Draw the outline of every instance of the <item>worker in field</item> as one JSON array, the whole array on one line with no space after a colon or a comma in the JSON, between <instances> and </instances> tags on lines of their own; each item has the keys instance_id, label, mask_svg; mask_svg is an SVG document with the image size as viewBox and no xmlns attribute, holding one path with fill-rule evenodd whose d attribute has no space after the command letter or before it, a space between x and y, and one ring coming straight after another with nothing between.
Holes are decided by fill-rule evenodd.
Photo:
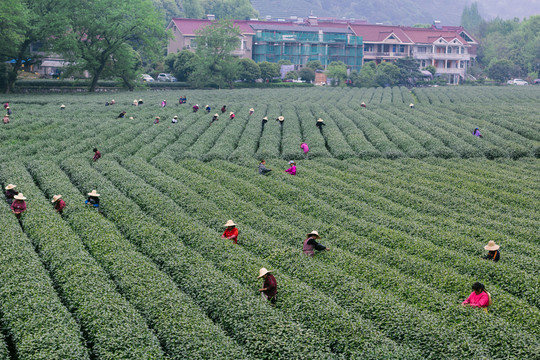
<instances>
[{"instance_id":1,"label":"worker in field","mask_svg":"<svg viewBox=\"0 0 540 360\"><path fill-rule=\"evenodd\" d=\"M249 116L253 115L254 111L254 108L250 108L249 111Z\"/></svg>"},{"instance_id":2,"label":"worker in field","mask_svg":"<svg viewBox=\"0 0 540 360\"><path fill-rule=\"evenodd\" d=\"M262 128L263 130L265 125L268 121L268 116L267 118L266 116L262 118Z\"/></svg>"},{"instance_id":3,"label":"worker in field","mask_svg":"<svg viewBox=\"0 0 540 360\"><path fill-rule=\"evenodd\" d=\"M167 103L166 100L163 100L161 103L161 107L166 107Z\"/></svg>"},{"instance_id":4,"label":"worker in field","mask_svg":"<svg viewBox=\"0 0 540 360\"><path fill-rule=\"evenodd\" d=\"M221 237L225 239L233 240L233 244L237 244L238 239L238 235L239 233L235 223L234 224L233 220L228 220L226 224L224 224L224 228L225 226L226 228Z\"/></svg>"},{"instance_id":5,"label":"worker in field","mask_svg":"<svg viewBox=\"0 0 540 360\"><path fill-rule=\"evenodd\" d=\"M5 116L4 114L3 121L4 124L8 124L10 121L9 115L7 113Z\"/></svg>"},{"instance_id":6,"label":"worker in field","mask_svg":"<svg viewBox=\"0 0 540 360\"><path fill-rule=\"evenodd\" d=\"M230 112L230 114L229 115L231 120L232 120L236 117L235 116L234 112Z\"/></svg>"},{"instance_id":7,"label":"worker in field","mask_svg":"<svg viewBox=\"0 0 540 360\"><path fill-rule=\"evenodd\" d=\"M325 124L323 119L321 118L319 118L316 122L316 126L318 127L320 132L322 133L322 127L327 125Z\"/></svg>"},{"instance_id":8,"label":"worker in field","mask_svg":"<svg viewBox=\"0 0 540 360\"><path fill-rule=\"evenodd\" d=\"M362 102L361 105L361 107L366 108L368 107L366 105L365 102Z\"/></svg>"},{"instance_id":9,"label":"worker in field","mask_svg":"<svg viewBox=\"0 0 540 360\"><path fill-rule=\"evenodd\" d=\"M260 268L258 279L263 278L264 280L263 287L258 290L261 294L262 298L270 301L271 305L275 306L277 299L277 283L275 277L270 273L273 271L270 271L265 268Z\"/></svg>"},{"instance_id":10,"label":"worker in field","mask_svg":"<svg viewBox=\"0 0 540 360\"><path fill-rule=\"evenodd\" d=\"M210 105L206 105L205 110L208 112L206 113L210 113L211 112L211 108Z\"/></svg>"},{"instance_id":11,"label":"worker in field","mask_svg":"<svg viewBox=\"0 0 540 360\"><path fill-rule=\"evenodd\" d=\"M178 122L178 116L175 115L172 120L173 125L174 124Z\"/></svg>"},{"instance_id":12,"label":"worker in field","mask_svg":"<svg viewBox=\"0 0 540 360\"><path fill-rule=\"evenodd\" d=\"M409 107L412 109L416 108L414 107L416 106L412 103L410 103Z\"/></svg>"},{"instance_id":13,"label":"worker in field","mask_svg":"<svg viewBox=\"0 0 540 360\"><path fill-rule=\"evenodd\" d=\"M199 105L197 104L195 104L192 108L194 113L196 113L199 109Z\"/></svg>"},{"instance_id":14,"label":"worker in field","mask_svg":"<svg viewBox=\"0 0 540 360\"><path fill-rule=\"evenodd\" d=\"M9 106L6 108L7 114L8 115L12 115L12 111Z\"/></svg>"},{"instance_id":15,"label":"worker in field","mask_svg":"<svg viewBox=\"0 0 540 360\"><path fill-rule=\"evenodd\" d=\"M65 106L63 103L60 107L61 110L65 110Z\"/></svg>"},{"instance_id":16,"label":"worker in field","mask_svg":"<svg viewBox=\"0 0 540 360\"><path fill-rule=\"evenodd\" d=\"M484 136L480 133L479 128L475 128L475 131L474 129L473 134L474 136L482 138Z\"/></svg>"},{"instance_id":17,"label":"worker in field","mask_svg":"<svg viewBox=\"0 0 540 360\"><path fill-rule=\"evenodd\" d=\"M138 107L138 100L136 99L134 99L132 103L132 106Z\"/></svg>"},{"instance_id":18,"label":"worker in field","mask_svg":"<svg viewBox=\"0 0 540 360\"><path fill-rule=\"evenodd\" d=\"M259 165L258 171L260 175L266 175L273 170L266 168L266 162L263 158L261 161Z\"/></svg>"},{"instance_id":19,"label":"worker in field","mask_svg":"<svg viewBox=\"0 0 540 360\"><path fill-rule=\"evenodd\" d=\"M219 116L216 112L212 118L212 120L210 124L211 124L219 119Z\"/></svg>"},{"instance_id":20,"label":"worker in field","mask_svg":"<svg viewBox=\"0 0 540 360\"><path fill-rule=\"evenodd\" d=\"M303 253L308 256L314 256L314 250L321 251L329 251L330 249L323 245L317 242L317 241L320 237L317 231L313 231L309 233L308 233L306 238L303 243Z\"/></svg>"},{"instance_id":21,"label":"worker in field","mask_svg":"<svg viewBox=\"0 0 540 360\"><path fill-rule=\"evenodd\" d=\"M54 209L60 214L64 213L63 212L63 210L66 206L66 202L62 199L62 195L54 195L51 201L54 205Z\"/></svg>"},{"instance_id":22,"label":"worker in field","mask_svg":"<svg viewBox=\"0 0 540 360\"><path fill-rule=\"evenodd\" d=\"M17 218L18 219L20 219L22 214L26 211L27 207L26 202L25 204L26 197L21 193L19 193L13 197L13 201L11 204L11 209Z\"/></svg>"},{"instance_id":23,"label":"worker in field","mask_svg":"<svg viewBox=\"0 0 540 360\"><path fill-rule=\"evenodd\" d=\"M468 305L474 307L478 307L483 308L487 313L487 307L492 304L491 295L485 290L485 286L479 282L475 282L472 286L472 291L468 298L462 302L463 307Z\"/></svg>"},{"instance_id":24,"label":"worker in field","mask_svg":"<svg viewBox=\"0 0 540 360\"><path fill-rule=\"evenodd\" d=\"M135 117L131 116L130 115L129 120L134 120L134 118Z\"/></svg>"},{"instance_id":25,"label":"worker in field","mask_svg":"<svg viewBox=\"0 0 540 360\"><path fill-rule=\"evenodd\" d=\"M15 196L18 195L18 191L15 190L16 186L17 185L12 184L8 184L5 188L5 197L8 204L10 205L13 203L14 199Z\"/></svg>"},{"instance_id":26,"label":"worker in field","mask_svg":"<svg viewBox=\"0 0 540 360\"><path fill-rule=\"evenodd\" d=\"M124 111L120 113L117 118L124 118L126 113L126 111Z\"/></svg>"},{"instance_id":27,"label":"worker in field","mask_svg":"<svg viewBox=\"0 0 540 360\"><path fill-rule=\"evenodd\" d=\"M93 161L96 162L100 157L101 159L101 155L100 150L99 152L97 148L94 148L93 150L94 154Z\"/></svg>"},{"instance_id":28,"label":"worker in field","mask_svg":"<svg viewBox=\"0 0 540 360\"><path fill-rule=\"evenodd\" d=\"M496 244L493 240L490 240L486 246L483 248L488 251L488 253L484 258L484 259L489 260L496 262L500 260L500 252L499 250L500 246Z\"/></svg>"},{"instance_id":29,"label":"worker in field","mask_svg":"<svg viewBox=\"0 0 540 360\"><path fill-rule=\"evenodd\" d=\"M138 100L138 105L142 105L143 104L143 100L141 99Z\"/></svg>"},{"instance_id":30,"label":"worker in field","mask_svg":"<svg viewBox=\"0 0 540 360\"><path fill-rule=\"evenodd\" d=\"M295 162L291 160L290 162L289 160L289 166L290 166L285 172L290 174L291 175L296 175L296 166Z\"/></svg>"},{"instance_id":31,"label":"worker in field","mask_svg":"<svg viewBox=\"0 0 540 360\"><path fill-rule=\"evenodd\" d=\"M281 129L282 127L283 129L284 117L282 116L280 116L275 120L279 123Z\"/></svg>"},{"instance_id":32,"label":"worker in field","mask_svg":"<svg viewBox=\"0 0 540 360\"><path fill-rule=\"evenodd\" d=\"M115 104L115 100L113 98L110 102L110 105L114 105Z\"/></svg>"},{"instance_id":33,"label":"worker in field","mask_svg":"<svg viewBox=\"0 0 540 360\"><path fill-rule=\"evenodd\" d=\"M100 194L97 193L96 190L92 190L89 194L88 192L88 197L86 201L85 199L85 204L92 206L95 208L99 208L99 200Z\"/></svg>"},{"instance_id":34,"label":"worker in field","mask_svg":"<svg viewBox=\"0 0 540 360\"><path fill-rule=\"evenodd\" d=\"M221 109L221 112L222 114L226 112L226 105L223 105Z\"/></svg>"},{"instance_id":35,"label":"worker in field","mask_svg":"<svg viewBox=\"0 0 540 360\"><path fill-rule=\"evenodd\" d=\"M302 150L303 151L305 156L307 157L309 151L309 147L308 146L305 142L302 142L300 146Z\"/></svg>"},{"instance_id":36,"label":"worker in field","mask_svg":"<svg viewBox=\"0 0 540 360\"><path fill-rule=\"evenodd\" d=\"M156 124L158 124L160 120L160 117L158 116L156 116L153 123Z\"/></svg>"},{"instance_id":37,"label":"worker in field","mask_svg":"<svg viewBox=\"0 0 540 360\"><path fill-rule=\"evenodd\" d=\"M107 101L105 104L105 106L109 106L111 104Z\"/></svg>"},{"instance_id":38,"label":"worker in field","mask_svg":"<svg viewBox=\"0 0 540 360\"><path fill-rule=\"evenodd\" d=\"M186 103L187 99L186 100L186 96L183 96L179 98L179 104L183 104Z\"/></svg>"},{"instance_id":39,"label":"worker in field","mask_svg":"<svg viewBox=\"0 0 540 360\"><path fill-rule=\"evenodd\" d=\"M7 109L9 107L9 103L7 101L4 105L4 109Z\"/></svg>"}]
</instances>

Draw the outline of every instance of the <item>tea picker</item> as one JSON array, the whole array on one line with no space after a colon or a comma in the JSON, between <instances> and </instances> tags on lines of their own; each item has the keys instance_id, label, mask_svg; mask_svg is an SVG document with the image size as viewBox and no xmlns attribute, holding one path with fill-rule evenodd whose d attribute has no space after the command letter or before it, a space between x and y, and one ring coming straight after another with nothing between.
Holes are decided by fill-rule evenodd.
<instances>
[{"instance_id":1,"label":"tea picker","mask_svg":"<svg viewBox=\"0 0 540 360\"><path fill-rule=\"evenodd\" d=\"M304 241L303 246L303 253L308 256L314 256L314 250L321 251L329 251L330 249L323 245L317 242L316 239L319 239L320 237L317 231L313 231L309 233L308 232L307 237Z\"/></svg>"},{"instance_id":2,"label":"tea picker","mask_svg":"<svg viewBox=\"0 0 540 360\"><path fill-rule=\"evenodd\" d=\"M223 224L226 228L224 232L221 237L227 239L233 240L233 244L237 244L238 239L238 235L239 233L235 223L231 220L228 220L226 224Z\"/></svg>"},{"instance_id":3,"label":"tea picker","mask_svg":"<svg viewBox=\"0 0 540 360\"><path fill-rule=\"evenodd\" d=\"M263 287L258 290L261 294L262 298L270 301L271 305L274 306L277 300L277 283L275 277L271 273L272 271L265 268L260 268L259 273L258 280L260 277L264 279Z\"/></svg>"}]
</instances>

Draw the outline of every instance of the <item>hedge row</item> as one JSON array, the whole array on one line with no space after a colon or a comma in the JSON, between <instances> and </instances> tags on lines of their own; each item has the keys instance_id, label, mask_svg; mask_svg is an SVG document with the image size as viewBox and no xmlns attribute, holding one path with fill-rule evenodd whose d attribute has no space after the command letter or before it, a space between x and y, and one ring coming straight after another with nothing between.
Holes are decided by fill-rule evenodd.
<instances>
[{"instance_id":1,"label":"hedge row","mask_svg":"<svg viewBox=\"0 0 540 360\"><path fill-rule=\"evenodd\" d=\"M109 280L109 276L87 251L81 240L53 209L50 201L43 196L24 167L12 163L5 167L4 174L9 170L9 176L5 176L6 181L18 184L18 188L25 192L30 208L24 215L23 222L25 229L36 245L45 263L49 268L54 279L71 311L73 311L92 345L92 351L98 359L127 359L143 355L162 359L163 355L157 340L137 311L117 292L115 283ZM69 194L60 192L68 203L64 216L68 219L82 206L70 198ZM48 193L49 199L61 189L55 177L42 177L39 184L54 182ZM30 167L35 175L39 166L35 164ZM46 163L46 167L52 167L52 163ZM107 239L106 235L99 240Z\"/></svg>"},{"instance_id":2,"label":"hedge row","mask_svg":"<svg viewBox=\"0 0 540 360\"><path fill-rule=\"evenodd\" d=\"M155 222L142 213L133 203L109 186L107 190L113 192L115 200L114 205L122 208L124 212L132 212L141 219L140 226L144 226L141 231L136 231L130 218L119 216L114 217L115 221L132 241L165 270L179 285L182 289L191 295L213 320L217 321L225 331L249 352L251 356L258 358L296 358L307 352L316 357L325 358L329 356L328 349L320 345L312 331L303 327L275 312L264 303L252 291L248 291L234 280L218 271L197 253L184 246L169 230L156 226ZM188 241L187 236L196 241L206 241L203 233L198 232L198 227L184 218L179 213L165 212L163 219L178 224L184 224L183 228L190 233L184 233L180 240ZM121 189L129 188L140 193L137 197L145 199L143 210L147 211L150 208L160 212L164 208L161 197L148 197L148 187L139 187L134 183L122 183ZM76 168L72 168L69 161L63 165L77 183L86 181L87 171L79 173ZM105 165L112 162L104 160L95 164L101 171ZM103 209L108 217L107 203L103 197ZM257 275L254 269L253 279ZM259 266L253 263L254 268Z\"/></svg>"},{"instance_id":3,"label":"hedge row","mask_svg":"<svg viewBox=\"0 0 540 360\"><path fill-rule=\"evenodd\" d=\"M12 339L16 353L13 357L21 360L30 359L90 359L88 352L84 345L85 341L82 336L80 327L63 305L56 292L47 271L35 251L30 241L22 231L15 217L2 196L0 200L0 215L3 219L0 223L0 293L0 311L2 315L2 323L6 332ZM4 345L4 356L7 352Z\"/></svg>"}]
</instances>

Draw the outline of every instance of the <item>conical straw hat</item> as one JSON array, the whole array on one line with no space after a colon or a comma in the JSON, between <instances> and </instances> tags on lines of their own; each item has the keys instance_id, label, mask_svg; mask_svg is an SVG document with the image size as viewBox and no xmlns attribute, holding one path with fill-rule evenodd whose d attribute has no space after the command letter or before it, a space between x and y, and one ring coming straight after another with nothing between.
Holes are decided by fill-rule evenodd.
<instances>
[{"instance_id":1,"label":"conical straw hat","mask_svg":"<svg viewBox=\"0 0 540 360\"><path fill-rule=\"evenodd\" d=\"M490 240L486 246L484 248L485 250L490 251L494 251L499 249L500 247L499 245L495 245L497 244L492 240Z\"/></svg>"},{"instance_id":2,"label":"conical straw hat","mask_svg":"<svg viewBox=\"0 0 540 360\"><path fill-rule=\"evenodd\" d=\"M51 202L54 203L57 201L61 198L62 198L62 195L56 195L52 198Z\"/></svg>"},{"instance_id":3,"label":"conical straw hat","mask_svg":"<svg viewBox=\"0 0 540 360\"><path fill-rule=\"evenodd\" d=\"M236 225L233 221L234 220L228 220L226 224L223 225L226 227L233 226L237 226Z\"/></svg>"},{"instance_id":4,"label":"conical straw hat","mask_svg":"<svg viewBox=\"0 0 540 360\"><path fill-rule=\"evenodd\" d=\"M265 269L267 268L261 268L259 271L259 276L256 278L260 278L262 277L268 273L270 273L273 271L269 270Z\"/></svg>"},{"instance_id":5,"label":"conical straw hat","mask_svg":"<svg viewBox=\"0 0 540 360\"><path fill-rule=\"evenodd\" d=\"M8 184L5 188L6 190L10 190L15 188L17 186L13 184Z\"/></svg>"},{"instance_id":6,"label":"conical straw hat","mask_svg":"<svg viewBox=\"0 0 540 360\"><path fill-rule=\"evenodd\" d=\"M14 196L14 199L21 200L26 200L26 196L25 198L24 195L22 193L18 193L20 194Z\"/></svg>"},{"instance_id":7,"label":"conical straw hat","mask_svg":"<svg viewBox=\"0 0 540 360\"><path fill-rule=\"evenodd\" d=\"M98 197L101 195L97 193L96 190L91 190L93 191L87 194L90 196Z\"/></svg>"}]
</instances>

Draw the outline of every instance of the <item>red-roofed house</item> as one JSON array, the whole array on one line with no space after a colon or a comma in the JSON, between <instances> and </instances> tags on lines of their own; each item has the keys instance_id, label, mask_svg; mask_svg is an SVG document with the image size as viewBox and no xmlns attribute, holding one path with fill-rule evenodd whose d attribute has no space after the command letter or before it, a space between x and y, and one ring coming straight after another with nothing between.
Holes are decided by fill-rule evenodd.
<instances>
[{"instance_id":1,"label":"red-roofed house","mask_svg":"<svg viewBox=\"0 0 540 360\"><path fill-rule=\"evenodd\" d=\"M403 30L400 26L374 25L362 24L360 25L349 25L350 29L358 36L362 37L364 45L364 62L369 61L374 61L378 64L384 61L394 61L399 58L410 56L412 48L413 42Z\"/></svg>"}]
</instances>

